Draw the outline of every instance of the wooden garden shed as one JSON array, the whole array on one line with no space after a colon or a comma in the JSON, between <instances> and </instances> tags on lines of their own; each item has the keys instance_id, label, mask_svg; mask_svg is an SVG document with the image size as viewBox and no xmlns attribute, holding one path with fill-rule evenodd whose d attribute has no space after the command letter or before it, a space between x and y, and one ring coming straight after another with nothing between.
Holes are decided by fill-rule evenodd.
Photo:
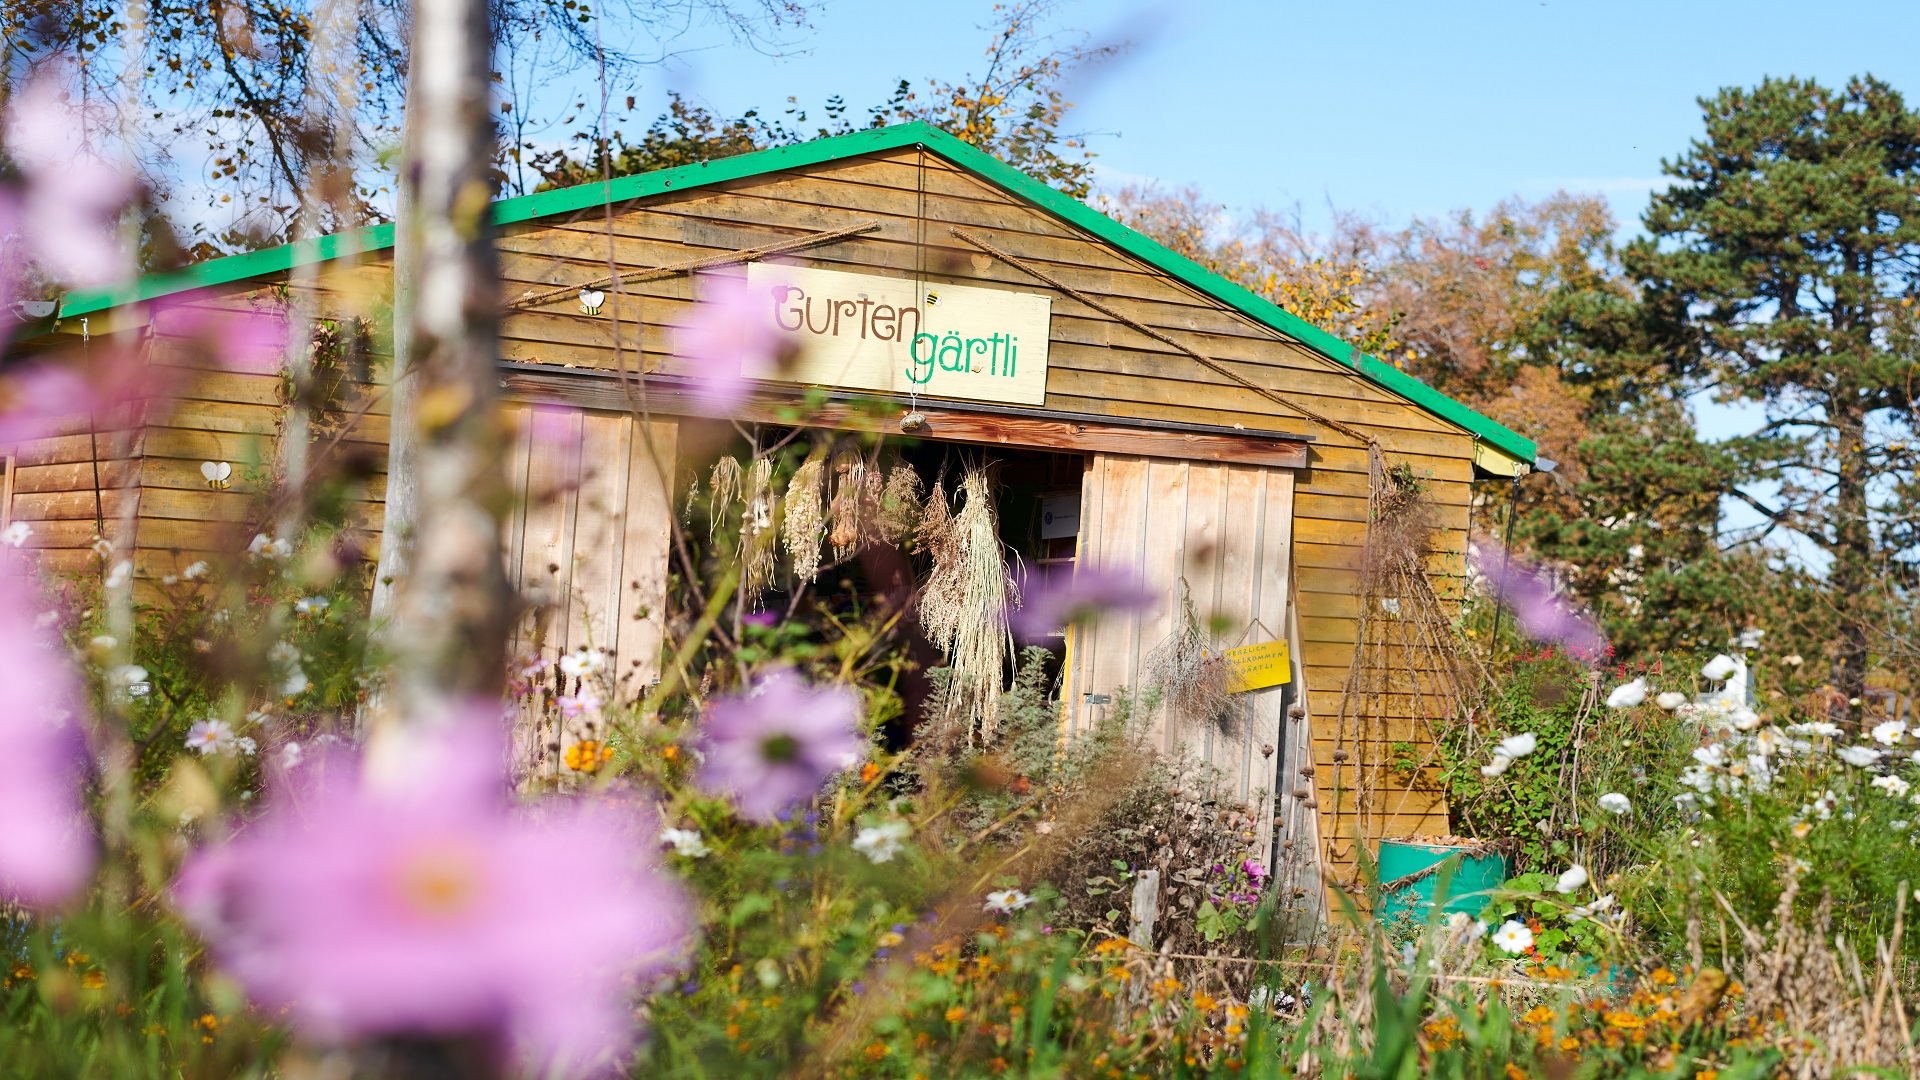
<instances>
[{"instance_id":1,"label":"wooden garden shed","mask_svg":"<svg viewBox=\"0 0 1920 1080\"><path fill-rule=\"evenodd\" d=\"M804 383L823 388L812 423L891 431L926 442L1049 455L1053 488L1033 493L1054 556L1138 573L1163 600L1147 614L1104 618L1070 638L1060 698L1066 731L1082 730L1118 689L1141 684L1143 657L1171 633L1187 599L1269 664L1237 737L1161 726L1162 746L1182 743L1212 763L1282 849L1328 868L1353 860L1354 817L1337 814L1340 771L1427 737L1412 697L1387 695L1388 724L1350 755L1336 752L1336 723L1363 622L1362 554L1369 524L1370 444L1420 479L1441 530L1428 568L1445 593L1463 572L1472 479L1527 471L1533 443L1105 216L934 128L912 123L503 201L494 205L504 277L501 384L527 422L509 463L524 498L506 543L520 585L562 592L554 649L592 642L644 677L656 664L674 492L667 489L684 422L712 413L691 359L674 354L674 330L726 280L745 280L776 328L809 345L797 370L771 372L736 417L777 422ZM151 364L180 366L167 409L74 420L55 436L7 448L0 525L23 520L47 569L81 571L101 530L150 582L266 529L243 487L210 485L202 464L273 462L287 409L278 372L206 369L181 341L206 315L291 298L316 315L379 310L391 297L392 226L384 225L207 263L64 299L34 346L70 349L131 342ZM1411 777L1383 829L1389 833L1446 833L1445 807L1429 772ZM378 396L333 437L382 461L388 425ZM384 486L376 474L354 513L377 532Z\"/></svg>"}]
</instances>

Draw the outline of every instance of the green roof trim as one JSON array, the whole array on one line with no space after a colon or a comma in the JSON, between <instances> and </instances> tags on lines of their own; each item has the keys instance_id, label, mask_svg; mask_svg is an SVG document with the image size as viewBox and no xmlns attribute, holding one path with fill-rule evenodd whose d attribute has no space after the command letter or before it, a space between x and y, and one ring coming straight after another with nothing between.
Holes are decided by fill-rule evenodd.
<instances>
[{"instance_id":1,"label":"green roof trim","mask_svg":"<svg viewBox=\"0 0 1920 1080\"><path fill-rule=\"evenodd\" d=\"M915 121L710 161L502 200L492 206L496 224L511 224L672 192L917 145L927 149L1260 322L1523 461L1535 461L1536 444L1409 375L1097 211L932 125ZM394 243L394 225L385 224L219 259L109 287L70 293L61 303L59 318L75 317L188 290L228 284L342 256L384 250Z\"/></svg>"}]
</instances>

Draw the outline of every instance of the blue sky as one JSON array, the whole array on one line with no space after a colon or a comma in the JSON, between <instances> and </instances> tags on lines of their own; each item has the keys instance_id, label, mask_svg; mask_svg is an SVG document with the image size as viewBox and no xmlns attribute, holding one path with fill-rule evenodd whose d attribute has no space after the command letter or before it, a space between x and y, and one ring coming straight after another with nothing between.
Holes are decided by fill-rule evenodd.
<instances>
[{"instance_id":1,"label":"blue sky","mask_svg":"<svg viewBox=\"0 0 1920 1080\"><path fill-rule=\"evenodd\" d=\"M1088 31L1093 43L1131 42L1126 56L1075 78L1076 128L1090 132L1106 184L1146 181L1195 186L1234 213L1299 206L1308 225L1324 225L1329 206L1362 211L1395 224L1460 208L1484 209L1510 194L1536 199L1559 189L1604 194L1629 232L1661 178L1661 159L1683 152L1700 127L1696 99L1723 87L1794 74L1832 84L1869 72L1920 98L1920 3L1859 2L1832 7L1770 2L1459 0L1321 2L1082 0L1060 6L1054 25ZM615 95L636 92L643 118L656 114L674 89L726 116L754 107L777 113L791 94L810 107L840 93L856 111L885 99L899 79L958 78L981 67L991 3L833 0L811 6L810 29L793 33L775 55L727 42L724 36L697 26L675 44L680 54ZM1703 433L1720 438L1759 427L1757 407L1695 401ZM1744 504L1728 501L1725 527L1761 522Z\"/></svg>"}]
</instances>

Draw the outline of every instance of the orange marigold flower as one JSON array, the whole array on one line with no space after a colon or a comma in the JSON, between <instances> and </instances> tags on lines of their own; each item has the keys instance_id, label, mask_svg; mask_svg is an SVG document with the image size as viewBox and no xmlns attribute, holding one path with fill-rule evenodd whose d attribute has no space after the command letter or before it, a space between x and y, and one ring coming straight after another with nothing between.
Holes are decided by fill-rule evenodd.
<instances>
[{"instance_id":1,"label":"orange marigold flower","mask_svg":"<svg viewBox=\"0 0 1920 1080\"><path fill-rule=\"evenodd\" d=\"M1570 1052L1576 1050L1580 1047L1580 1040L1571 1036L1561 1038L1558 1048L1564 1052Z\"/></svg>"},{"instance_id":2,"label":"orange marigold flower","mask_svg":"<svg viewBox=\"0 0 1920 1080\"><path fill-rule=\"evenodd\" d=\"M863 1052L869 1061L876 1062L887 1056L890 1052L890 1047L881 1042L876 1042L867 1046Z\"/></svg>"},{"instance_id":3,"label":"orange marigold flower","mask_svg":"<svg viewBox=\"0 0 1920 1080\"><path fill-rule=\"evenodd\" d=\"M959 1023L965 1016L965 1010L958 1006L948 1007L944 1015L946 1021L950 1023Z\"/></svg>"},{"instance_id":4,"label":"orange marigold flower","mask_svg":"<svg viewBox=\"0 0 1920 1080\"><path fill-rule=\"evenodd\" d=\"M1549 1023L1555 1016L1553 1010L1544 1005L1537 1005L1522 1016L1525 1022L1536 1025Z\"/></svg>"},{"instance_id":5,"label":"orange marigold flower","mask_svg":"<svg viewBox=\"0 0 1920 1080\"><path fill-rule=\"evenodd\" d=\"M1507 1062L1505 1065L1505 1072L1509 1080L1527 1080L1528 1074L1512 1062Z\"/></svg>"},{"instance_id":6,"label":"orange marigold flower","mask_svg":"<svg viewBox=\"0 0 1920 1080\"><path fill-rule=\"evenodd\" d=\"M1606 1021L1611 1027L1632 1030L1636 1030L1644 1027L1646 1022L1642 1017L1631 1013L1615 1011L1606 1014Z\"/></svg>"},{"instance_id":7,"label":"orange marigold flower","mask_svg":"<svg viewBox=\"0 0 1920 1080\"><path fill-rule=\"evenodd\" d=\"M1671 985L1677 982L1677 978L1673 972L1663 966L1653 971L1650 976L1655 985Z\"/></svg>"},{"instance_id":8,"label":"orange marigold flower","mask_svg":"<svg viewBox=\"0 0 1920 1080\"><path fill-rule=\"evenodd\" d=\"M881 772L880 766L873 762L866 762L862 767L860 775L862 784L871 784L878 778Z\"/></svg>"},{"instance_id":9,"label":"orange marigold flower","mask_svg":"<svg viewBox=\"0 0 1920 1080\"><path fill-rule=\"evenodd\" d=\"M1209 1012L1216 1008L1218 1003L1215 999L1203 991L1196 993L1193 999L1194 1008L1202 1012Z\"/></svg>"},{"instance_id":10,"label":"orange marigold flower","mask_svg":"<svg viewBox=\"0 0 1920 1080\"><path fill-rule=\"evenodd\" d=\"M99 971L91 971L84 974L81 979L81 984L84 989L93 990L103 989L106 984L106 977L104 973Z\"/></svg>"}]
</instances>

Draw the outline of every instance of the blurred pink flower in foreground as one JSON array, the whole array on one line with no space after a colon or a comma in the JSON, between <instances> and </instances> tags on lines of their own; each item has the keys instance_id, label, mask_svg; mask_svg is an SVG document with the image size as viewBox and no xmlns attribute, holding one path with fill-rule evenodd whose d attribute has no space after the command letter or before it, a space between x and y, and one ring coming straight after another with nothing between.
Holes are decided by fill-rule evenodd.
<instances>
[{"instance_id":1,"label":"blurred pink flower in foreground","mask_svg":"<svg viewBox=\"0 0 1920 1080\"><path fill-rule=\"evenodd\" d=\"M1162 597L1146 587L1137 574L1093 565L1077 566L1072 575L1047 580L1026 594L1019 610L1013 613L1010 621L1016 634L1021 640L1032 641L1105 613L1130 614L1148 609Z\"/></svg>"},{"instance_id":2,"label":"blurred pink flower in foreground","mask_svg":"<svg viewBox=\"0 0 1920 1080\"><path fill-rule=\"evenodd\" d=\"M88 141L94 132L109 129L111 118L102 109L83 109L74 103L67 86L74 82L72 65L50 65L28 82L8 109L6 147L25 180L19 226L38 261L65 284L84 288L111 283L130 274L132 262L118 221L138 190L125 163L104 155Z\"/></svg>"},{"instance_id":3,"label":"blurred pink flower in foreground","mask_svg":"<svg viewBox=\"0 0 1920 1080\"><path fill-rule=\"evenodd\" d=\"M394 1035L506 1037L526 1065L569 1075L613 1069L637 1025L629 1002L633 981L674 968L692 927L691 905L680 887L658 871L654 822L608 802L580 799L516 808L510 803L501 737L488 709L475 708L448 733L425 736L405 756L409 766L397 782L377 784L340 754L299 771L309 785L280 793L264 819L231 842L196 854L174 885L175 902L259 1005L287 1010L300 1030L328 1041Z\"/></svg>"},{"instance_id":4,"label":"blurred pink flower in foreground","mask_svg":"<svg viewBox=\"0 0 1920 1080\"><path fill-rule=\"evenodd\" d=\"M744 817L771 823L781 811L814 794L829 776L858 762L867 744L857 728L858 705L852 690L841 686L813 689L792 671L780 670L763 677L750 693L714 704L704 724L704 765L699 776L699 786L713 794L731 796Z\"/></svg>"},{"instance_id":5,"label":"blurred pink flower in foreground","mask_svg":"<svg viewBox=\"0 0 1920 1080\"><path fill-rule=\"evenodd\" d=\"M83 888L92 870L96 847L83 813L81 793L86 761L83 735L79 727L77 681L51 634L36 625L37 602L17 567L0 563L0 684L7 696L0 704L0 898L14 898L33 906L53 906Z\"/></svg>"},{"instance_id":6,"label":"blurred pink flower in foreground","mask_svg":"<svg viewBox=\"0 0 1920 1080\"><path fill-rule=\"evenodd\" d=\"M752 292L743 279L724 277L700 277L701 294L688 323L675 334L673 351L694 363L695 392L708 406L723 412L733 409L750 393L753 377L776 377L793 362L796 352L793 338L774 325L772 297Z\"/></svg>"},{"instance_id":7,"label":"blurred pink flower in foreground","mask_svg":"<svg viewBox=\"0 0 1920 1080\"><path fill-rule=\"evenodd\" d=\"M1511 610L1522 630L1535 639L1558 643L1573 652L1595 657L1607 647L1606 639L1592 622L1575 608L1571 601L1556 594L1545 579L1522 561L1496 549L1476 547L1472 550L1473 569L1487 579L1487 596L1497 598Z\"/></svg>"}]
</instances>

